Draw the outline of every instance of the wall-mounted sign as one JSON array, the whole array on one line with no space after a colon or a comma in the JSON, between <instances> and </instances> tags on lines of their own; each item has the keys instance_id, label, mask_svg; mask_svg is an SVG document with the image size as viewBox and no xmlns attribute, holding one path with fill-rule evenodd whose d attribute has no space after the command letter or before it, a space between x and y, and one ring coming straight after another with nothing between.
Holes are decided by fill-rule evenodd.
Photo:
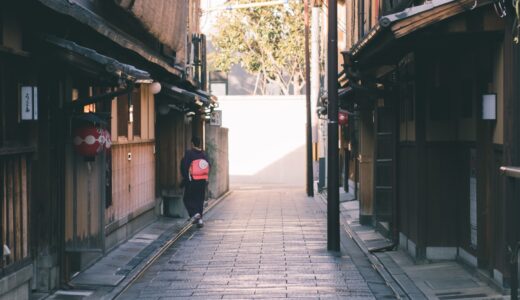
<instances>
[{"instance_id":1,"label":"wall-mounted sign","mask_svg":"<svg viewBox=\"0 0 520 300\"><path fill-rule=\"evenodd\" d=\"M220 110L213 110L215 111L211 112L210 121L210 125L219 126L223 125L222 124L222 111Z\"/></svg>"},{"instance_id":2,"label":"wall-mounted sign","mask_svg":"<svg viewBox=\"0 0 520 300\"><path fill-rule=\"evenodd\" d=\"M496 102L496 94L484 94L482 97L482 119L485 120L496 120L496 107L497 103Z\"/></svg>"},{"instance_id":3,"label":"wall-mounted sign","mask_svg":"<svg viewBox=\"0 0 520 300\"><path fill-rule=\"evenodd\" d=\"M38 91L37 87L31 86L21 86L20 98L20 119L24 121L27 120L38 120Z\"/></svg>"}]
</instances>

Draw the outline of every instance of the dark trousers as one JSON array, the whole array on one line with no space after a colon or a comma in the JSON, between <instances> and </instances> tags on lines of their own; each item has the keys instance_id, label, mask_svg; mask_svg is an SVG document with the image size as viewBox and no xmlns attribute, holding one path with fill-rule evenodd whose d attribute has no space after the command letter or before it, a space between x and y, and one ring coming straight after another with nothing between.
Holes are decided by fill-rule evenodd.
<instances>
[{"instance_id":1,"label":"dark trousers","mask_svg":"<svg viewBox=\"0 0 520 300\"><path fill-rule=\"evenodd\" d=\"M203 213L203 209L205 196L206 180L194 180L186 183L183 201L186 208L188 212L190 218L194 216L198 212L202 217Z\"/></svg>"}]
</instances>

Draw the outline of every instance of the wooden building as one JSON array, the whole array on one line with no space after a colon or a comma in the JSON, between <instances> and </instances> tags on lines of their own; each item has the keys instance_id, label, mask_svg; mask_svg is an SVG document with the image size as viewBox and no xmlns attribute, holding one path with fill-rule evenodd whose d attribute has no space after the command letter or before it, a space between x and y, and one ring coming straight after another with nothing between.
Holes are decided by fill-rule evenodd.
<instances>
[{"instance_id":1,"label":"wooden building","mask_svg":"<svg viewBox=\"0 0 520 300\"><path fill-rule=\"evenodd\" d=\"M383 1L351 0L347 3L347 47L343 53L344 62L341 74L340 107L349 110L356 118L355 135L359 139L345 141L356 143L359 172L361 222L374 226L386 234L397 245L408 252L417 261L441 260L445 259L458 260L481 270L505 289L511 284L508 247L516 244L517 230L511 228L511 217L508 213L518 195L514 189L515 183L507 181L499 172L500 166L517 164L518 130L507 128L519 118L517 109L518 85L512 82L517 70L515 37L510 28L515 15L508 6L499 7L488 1Z\"/></svg>"},{"instance_id":2,"label":"wooden building","mask_svg":"<svg viewBox=\"0 0 520 300\"><path fill-rule=\"evenodd\" d=\"M203 136L205 116L216 106L216 99L205 92L204 40L198 33L199 0L169 1L32 0L2 2L0 13L0 218L2 226L0 232L0 287L0 299L28 299L30 291L49 292L67 282L73 274L84 269L155 219L161 210L163 184L174 186L178 183L178 166L172 177L164 177L160 168L187 148L187 140L193 134ZM166 118L158 112L161 102L180 109ZM85 155L80 148L86 145L96 145L95 155ZM195 118L186 119L186 113L195 113ZM92 132L90 137L79 132Z\"/></svg>"}]
</instances>

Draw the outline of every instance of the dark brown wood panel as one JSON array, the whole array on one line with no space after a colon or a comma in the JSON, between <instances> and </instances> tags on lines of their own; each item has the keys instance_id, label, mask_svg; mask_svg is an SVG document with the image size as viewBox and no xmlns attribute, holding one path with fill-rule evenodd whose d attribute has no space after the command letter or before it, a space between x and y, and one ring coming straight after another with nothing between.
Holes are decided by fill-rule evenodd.
<instances>
[{"instance_id":1,"label":"dark brown wood panel","mask_svg":"<svg viewBox=\"0 0 520 300\"><path fill-rule=\"evenodd\" d=\"M501 145L499 146L495 145L494 155L495 159L494 164L495 167L492 176L492 183L494 196L492 200L493 210L493 219L494 217L492 235L494 240L492 246L492 254L493 252L492 260L490 265L496 269L503 270L508 267L506 263L508 256L505 245L506 245L506 220L503 213L505 209L506 203L504 196L505 178L499 174L499 169L503 164L503 150Z\"/></svg>"},{"instance_id":2,"label":"dark brown wood panel","mask_svg":"<svg viewBox=\"0 0 520 300\"><path fill-rule=\"evenodd\" d=\"M418 224L417 211L417 179L416 168L414 167L417 163L416 148L414 143L401 143L398 155L398 174L399 178L398 183L398 193L399 221L399 231L414 241L417 239L417 228Z\"/></svg>"},{"instance_id":3,"label":"dark brown wood panel","mask_svg":"<svg viewBox=\"0 0 520 300\"><path fill-rule=\"evenodd\" d=\"M457 229L459 216L458 215L458 205L459 199L468 199L469 189L469 154L460 143L440 142L428 143L427 148L428 176L427 185L427 201L426 205L427 209L427 246L438 247L454 247L458 245Z\"/></svg>"},{"instance_id":4,"label":"dark brown wood panel","mask_svg":"<svg viewBox=\"0 0 520 300\"><path fill-rule=\"evenodd\" d=\"M160 190L166 189L170 192L177 193L181 193L180 185L181 181L180 170L180 161L184 155L184 151L189 148L189 142L191 139L191 124L187 124L184 119L184 114L177 112L171 112L167 115L163 116L159 115L157 119L157 138L156 142L158 146L157 156L158 188Z\"/></svg>"}]
</instances>

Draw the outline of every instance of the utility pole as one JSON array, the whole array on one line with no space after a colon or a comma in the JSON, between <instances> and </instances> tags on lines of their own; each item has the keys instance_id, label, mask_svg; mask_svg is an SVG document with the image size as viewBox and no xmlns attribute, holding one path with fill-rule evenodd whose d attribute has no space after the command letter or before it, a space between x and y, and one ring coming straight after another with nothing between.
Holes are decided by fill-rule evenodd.
<instances>
[{"instance_id":1,"label":"utility pole","mask_svg":"<svg viewBox=\"0 0 520 300\"><path fill-rule=\"evenodd\" d=\"M311 20L311 59L310 64L311 80L311 109L315 109L317 106L319 96L320 88L320 65L319 61L320 49L320 31L319 33L320 25L320 4L317 0L313 0L314 3L312 7ZM317 118L317 114L315 113L311 115L312 121L313 131L312 135L313 143L318 143L318 134L317 130L318 125Z\"/></svg>"},{"instance_id":2,"label":"utility pole","mask_svg":"<svg viewBox=\"0 0 520 300\"><path fill-rule=\"evenodd\" d=\"M327 170L328 174L327 183L327 209L328 251L340 251L340 238L339 231L340 227L339 216L339 168L338 164L339 160L338 139L338 82L337 78L338 62L337 19L337 0L329 0L328 5L328 35L327 64L328 80L327 84L328 96L328 151Z\"/></svg>"},{"instance_id":3,"label":"utility pole","mask_svg":"<svg viewBox=\"0 0 520 300\"><path fill-rule=\"evenodd\" d=\"M314 193L313 184L314 184L313 175L312 144L312 128L311 109L310 64L309 35L309 5L308 0L304 0L304 10L305 32L305 73L306 107L306 141L307 145L306 150L306 189L308 197L313 197Z\"/></svg>"}]
</instances>

